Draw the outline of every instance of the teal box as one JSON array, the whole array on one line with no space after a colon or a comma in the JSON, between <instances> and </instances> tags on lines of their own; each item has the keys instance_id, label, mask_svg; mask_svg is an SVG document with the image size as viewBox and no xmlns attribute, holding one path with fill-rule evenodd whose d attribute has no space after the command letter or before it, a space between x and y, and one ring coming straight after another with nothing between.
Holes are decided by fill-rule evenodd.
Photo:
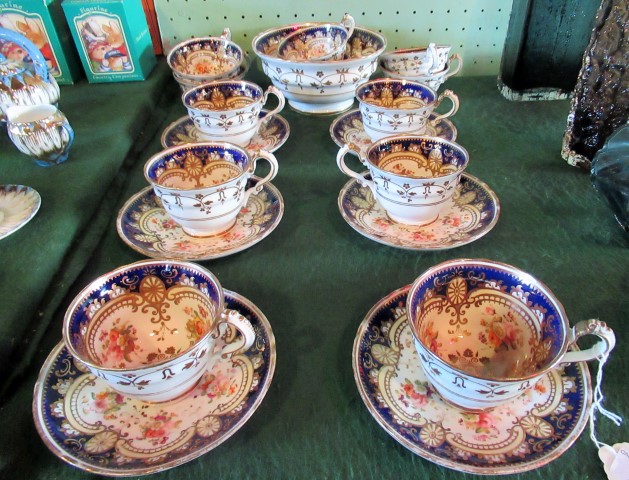
<instances>
[{"instance_id":1,"label":"teal box","mask_svg":"<svg viewBox=\"0 0 629 480\"><path fill-rule=\"evenodd\" d=\"M62 6L88 80L92 83L132 81L140 81L146 79L156 64L156 60L149 30L141 0L63 0Z\"/></svg>"},{"instance_id":2,"label":"teal box","mask_svg":"<svg viewBox=\"0 0 629 480\"><path fill-rule=\"evenodd\" d=\"M0 0L0 26L24 35L38 47L46 60L47 65L51 74L59 84L72 84L81 74L80 64L72 38L61 5L61 0L20 0L8 1ZM7 45L3 47L9 52L14 45ZM14 50L13 55L20 53Z\"/></svg>"}]
</instances>

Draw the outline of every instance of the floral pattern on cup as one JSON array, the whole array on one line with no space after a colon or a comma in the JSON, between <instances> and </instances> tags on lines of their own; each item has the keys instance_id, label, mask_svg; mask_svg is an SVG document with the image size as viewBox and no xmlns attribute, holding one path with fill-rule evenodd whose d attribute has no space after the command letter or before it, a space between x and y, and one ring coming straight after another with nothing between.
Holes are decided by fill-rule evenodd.
<instances>
[{"instance_id":1,"label":"floral pattern on cup","mask_svg":"<svg viewBox=\"0 0 629 480\"><path fill-rule=\"evenodd\" d=\"M615 344L615 335L604 323L597 320L582 321L570 328L563 307L546 286L527 273L505 264L483 259L455 259L434 266L416 279L409 292L407 308L422 369L434 388L447 400L463 408L474 410L486 410L508 402L536 384L544 375L562 363L585 361L596 358L612 350ZM568 347L580 337L587 334L597 335L601 340L589 349L568 353Z\"/></svg>"},{"instance_id":2,"label":"floral pattern on cup","mask_svg":"<svg viewBox=\"0 0 629 480\"><path fill-rule=\"evenodd\" d=\"M231 41L231 32L226 28L220 37L200 37L186 40L174 46L167 56L167 62L174 74L188 80L203 79L208 82L224 75L228 75L238 70L243 61L244 54L241 48L235 43Z\"/></svg>"}]
</instances>

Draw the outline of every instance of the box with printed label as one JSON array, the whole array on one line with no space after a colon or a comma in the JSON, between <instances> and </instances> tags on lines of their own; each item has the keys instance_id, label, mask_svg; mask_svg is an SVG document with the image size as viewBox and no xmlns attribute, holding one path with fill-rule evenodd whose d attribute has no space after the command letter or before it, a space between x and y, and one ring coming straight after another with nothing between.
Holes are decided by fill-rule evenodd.
<instances>
[{"instance_id":1,"label":"box with printed label","mask_svg":"<svg viewBox=\"0 0 629 480\"><path fill-rule=\"evenodd\" d=\"M89 82L108 82L137 81L146 79L156 64L156 60L148 26L141 0L63 0L62 6Z\"/></svg>"},{"instance_id":2,"label":"box with printed label","mask_svg":"<svg viewBox=\"0 0 629 480\"><path fill-rule=\"evenodd\" d=\"M72 84L81 74L80 63L76 51L61 5L61 0L16 0L10 1L0 0L0 27L22 34L38 47L45 59L49 70L51 74L59 84ZM28 61L26 53L16 45L5 41L0 47L0 51L5 57L23 61Z\"/></svg>"}]
</instances>

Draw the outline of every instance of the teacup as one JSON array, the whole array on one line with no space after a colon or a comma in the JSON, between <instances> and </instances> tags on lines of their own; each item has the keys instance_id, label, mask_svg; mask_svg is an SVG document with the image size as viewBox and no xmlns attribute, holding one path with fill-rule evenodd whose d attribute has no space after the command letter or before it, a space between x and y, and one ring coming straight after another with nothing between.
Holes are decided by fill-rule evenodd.
<instances>
[{"instance_id":1,"label":"teacup","mask_svg":"<svg viewBox=\"0 0 629 480\"><path fill-rule=\"evenodd\" d=\"M243 147L247 146L260 127L283 109L285 104L285 99L281 91L273 86L269 86L266 91L254 83L242 80L225 80L199 85L183 93L182 100L199 133L199 137L205 140L214 141L229 142ZM267 102L269 94L276 95L279 104L261 119L260 112Z\"/></svg>"},{"instance_id":2,"label":"teacup","mask_svg":"<svg viewBox=\"0 0 629 480\"><path fill-rule=\"evenodd\" d=\"M433 122L452 116L458 111L459 105L458 96L448 89L441 96L428 86L412 81L383 78L369 81L356 89L356 96L358 100L365 133L374 141L381 139L387 136L409 134L420 135L425 133L430 115L441 103L446 97L453 103L450 110L433 118Z\"/></svg>"},{"instance_id":3,"label":"teacup","mask_svg":"<svg viewBox=\"0 0 629 480\"><path fill-rule=\"evenodd\" d=\"M427 378L446 401L466 410L485 410L510 401L535 385L547 373L565 363L585 361L607 354L615 346L615 337L612 330L598 320L581 321L571 328L563 307L547 287L529 274L509 265L484 259L455 259L436 265L417 278L410 289L407 300L407 313L422 367ZM603 339L589 349L581 351L567 351L581 335L592 334Z\"/></svg>"},{"instance_id":4,"label":"teacup","mask_svg":"<svg viewBox=\"0 0 629 480\"><path fill-rule=\"evenodd\" d=\"M386 77L394 78L404 80L412 80L423 84L437 91L446 80L459 72L463 65L463 61L461 57L457 52L448 59L448 61L442 69L428 74L417 75L401 74L387 69L381 61L380 66L383 73Z\"/></svg>"},{"instance_id":5,"label":"teacup","mask_svg":"<svg viewBox=\"0 0 629 480\"><path fill-rule=\"evenodd\" d=\"M174 46L167 56L167 62L176 79L180 77L187 81L197 81L201 80L210 81L235 74L243 62L244 54L241 48L231 40L231 33L229 29L225 29L220 37L198 37L186 40Z\"/></svg>"},{"instance_id":6,"label":"teacup","mask_svg":"<svg viewBox=\"0 0 629 480\"><path fill-rule=\"evenodd\" d=\"M236 217L251 195L259 193L265 184L277 176L278 164L274 155L262 149L251 154L241 147L225 142L202 142L175 146L157 153L148 160L144 167L144 175L153 188L167 214L189 235L201 237L216 235L225 231L232 227L236 221ZM257 160L263 158L270 164L270 172L263 178L259 179L255 185L247 188L247 182L255 172Z\"/></svg>"},{"instance_id":7,"label":"teacup","mask_svg":"<svg viewBox=\"0 0 629 480\"><path fill-rule=\"evenodd\" d=\"M456 143L435 137L409 136L391 136L375 142L365 152L354 151L368 168L371 175L370 180L350 169L345 162L345 156L352 147L348 145L342 146L337 155L337 165L342 172L355 179L364 187L368 187L373 193L376 200L386 211L388 216L395 222L413 225L426 225L435 221L456 190L462 173L467 166L469 159L467 151Z\"/></svg>"},{"instance_id":8,"label":"teacup","mask_svg":"<svg viewBox=\"0 0 629 480\"><path fill-rule=\"evenodd\" d=\"M143 400L157 402L171 400L184 394L192 388L207 369L221 328L228 323L240 332L241 338L219 350L222 355L235 354L247 350L255 340L255 332L250 322L237 312L225 309L223 290L217 278L206 269L193 263L164 260L146 260L118 268L95 279L76 296L66 312L63 325L63 339L70 353L87 367L92 374L102 379L118 392Z\"/></svg>"},{"instance_id":9,"label":"teacup","mask_svg":"<svg viewBox=\"0 0 629 480\"><path fill-rule=\"evenodd\" d=\"M439 63L439 56L434 43L430 43L427 47L420 47L396 50L382 54L380 58L382 66L388 70L401 75L425 75L440 70Z\"/></svg>"}]
</instances>

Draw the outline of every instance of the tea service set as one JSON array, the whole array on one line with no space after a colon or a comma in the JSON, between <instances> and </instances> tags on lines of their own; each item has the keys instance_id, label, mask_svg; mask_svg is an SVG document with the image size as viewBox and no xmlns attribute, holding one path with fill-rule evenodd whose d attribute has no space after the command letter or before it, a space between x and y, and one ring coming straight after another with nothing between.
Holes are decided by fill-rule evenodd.
<instances>
[{"instance_id":1,"label":"tea service set","mask_svg":"<svg viewBox=\"0 0 629 480\"><path fill-rule=\"evenodd\" d=\"M164 149L146 160L143 173L149 185L125 203L116 220L122 241L151 259L122 266L97 278L76 295L63 317L62 340L45 361L34 391L33 413L39 434L53 452L74 466L106 475L141 475L177 466L210 451L233 435L256 410L269 388L275 369L275 341L269 321L251 301L222 287L215 274L190 260L209 260L247 249L270 234L280 221L285 207L280 193L271 183L280 168L274 153L289 137L289 124L279 115L287 102L295 111L312 114L342 113L330 126L330 136L339 146L336 166L351 179L339 194L339 211L351 227L376 242L412 250L434 250L458 247L482 237L495 226L501 209L495 193L485 184L465 171L471 159L464 147L456 143L456 129L449 119L459 108L459 98L450 90L437 94L442 82L461 69L461 59L442 44L383 53L387 42L382 35L356 25L348 14L339 23L293 24L259 33L251 45L272 85L265 89L242 78L251 64L226 29L220 37L193 38L174 47L167 57L188 115L168 126L161 137ZM386 432L411 451L437 464L472 473L514 473L535 468L559 456L574 442L587 423L592 390L584 362L608 356L616 341L612 330L599 320L582 321L571 327L561 304L541 281L512 266L485 259L455 259L430 268L409 285L378 301L359 326L353 348L354 378L367 409ZM575 348L575 341L586 334L600 339L586 351ZM356 172L345 159L354 154L367 171ZM255 175L259 159L269 165L263 178ZM54 115L52 104L41 104L36 111ZM14 106L5 109L8 124L15 121ZM445 114L435 111L446 98L451 106ZM276 108L264 110L271 93L277 100ZM481 436L472 433L481 422L489 433ZM387 77L368 80L379 67ZM343 114L358 100L359 109Z\"/></svg>"}]
</instances>

